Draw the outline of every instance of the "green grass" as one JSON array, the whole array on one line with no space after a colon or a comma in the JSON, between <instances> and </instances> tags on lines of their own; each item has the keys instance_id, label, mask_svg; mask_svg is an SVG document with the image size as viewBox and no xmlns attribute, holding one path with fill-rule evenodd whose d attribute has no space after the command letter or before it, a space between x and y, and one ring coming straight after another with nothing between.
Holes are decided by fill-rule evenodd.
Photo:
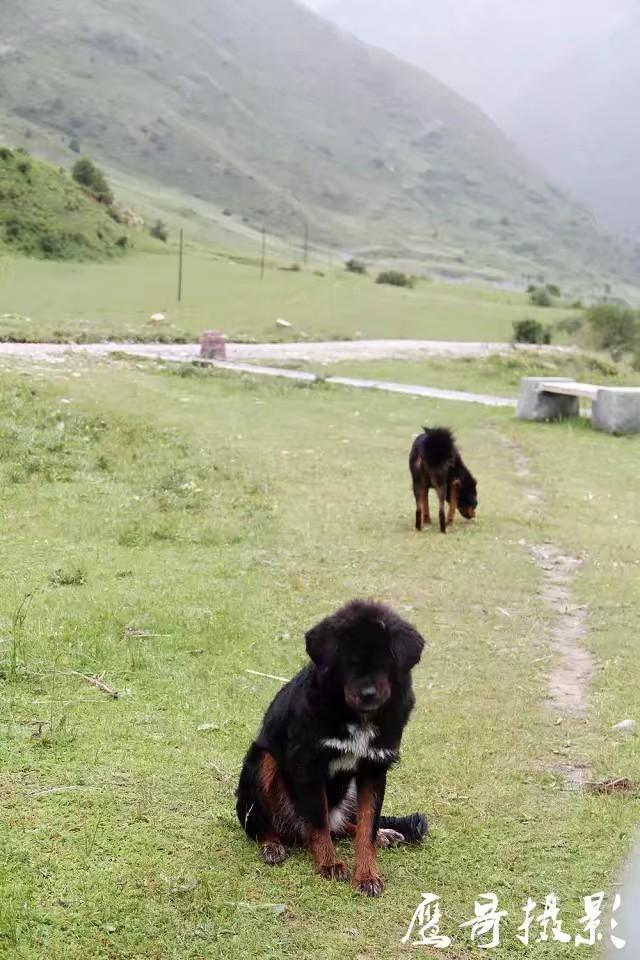
<instances>
[{"instance_id":1,"label":"green grass","mask_svg":"<svg viewBox=\"0 0 640 960\"><path fill-rule=\"evenodd\" d=\"M221 329L231 339L279 340L297 338L422 338L476 340L510 340L514 320L537 314L547 323L566 315L566 310L537 310L526 303L525 295L422 281L411 291L376 285L372 277L355 277L342 270L322 268L320 277L313 270L290 272L272 263L261 281L258 263L245 255L212 255L197 247L186 250L183 303L177 304L177 255L175 248L163 253L137 253L115 263L62 265L21 259L0 260L0 287L4 317L0 316L0 339L140 339L197 340L204 329ZM151 314L165 312L168 320L158 325L150 321ZM288 332L275 324L280 317L294 324Z\"/></svg>"},{"instance_id":2,"label":"green grass","mask_svg":"<svg viewBox=\"0 0 640 960\"><path fill-rule=\"evenodd\" d=\"M419 360L348 361L304 364L289 362L287 366L312 371L322 376L345 376L366 379L377 379L432 387L513 397L517 396L521 379L528 376L570 377L579 381L606 386L639 386L640 375L624 363L617 364L603 356L578 354L574 356L561 354L538 356L515 352L511 355L480 358L426 358Z\"/></svg>"},{"instance_id":3,"label":"green grass","mask_svg":"<svg viewBox=\"0 0 640 960\"><path fill-rule=\"evenodd\" d=\"M473 955L457 925L470 917L477 895L492 889L510 913L499 957L522 956L516 934L522 903L557 890L566 928L575 933L583 896L609 885L628 847L639 809L632 798L571 793L549 769L560 759L589 761L596 776L640 776L639 739L614 735L611 725L636 712L639 666L635 599L640 528L637 511L638 438L616 440L581 425L520 425L503 411L238 378L223 374L75 360L62 364L1 373L0 707L2 766L0 781L0 950L13 960L112 958L298 958L394 957L423 890L443 895L443 930L454 937L453 959ZM342 601L364 594L388 601L423 631L430 646L414 675L418 705L405 738L402 764L389 776L388 811L423 809L431 816L432 835L425 847L384 853L380 861L390 884L382 901L372 902L314 877L307 855L298 852L278 871L263 866L234 819L233 792L242 757L278 684L245 673L249 669L290 677L304 661L303 631ZM590 610L589 646L598 660L587 721L557 723L541 709L549 671L548 616L539 598L540 574L522 543L549 539L585 557L575 589ZM466 457L481 481L478 522L460 526L449 536L415 534L406 456L411 437L426 418L455 425ZM544 507L527 502L503 439L521 444L547 497ZM114 701L69 671L101 676L121 694ZM535 956L568 958L575 949L537 944Z\"/></svg>"},{"instance_id":4,"label":"green grass","mask_svg":"<svg viewBox=\"0 0 640 960\"><path fill-rule=\"evenodd\" d=\"M129 232L126 226L117 223L108 216L106 208L94 200L61 170L33 158L23 151L12 151L2 147L0 151L0 253L8 251L53 260L88 261L104 259L120 255L129 244Z\"/></svg>"}]
</instances>

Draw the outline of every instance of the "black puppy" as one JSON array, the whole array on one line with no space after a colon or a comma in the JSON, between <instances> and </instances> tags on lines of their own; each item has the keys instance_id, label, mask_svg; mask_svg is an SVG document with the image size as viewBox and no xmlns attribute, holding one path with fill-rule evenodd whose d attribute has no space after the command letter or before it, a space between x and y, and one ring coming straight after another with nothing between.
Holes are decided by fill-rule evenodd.
<instances>
[{"instance_id":1,"label":"black puppy","mask_svg":"<svg viewBox=\"0 0 640 960\"><path fill-rule=\"evenodd\" d=\"M388 768L398 760L402 733L415 702L409 672L419 661L425 642L416 630L384 605L355 600L307 632L306 649L312 661L278 693L267 712L260 733L247 754L237 790L237 816L249 836L261 844L261 856L269 865L283 862L287 845L303 844L311 851L317 872L326 879L348 880L347 866L337 858L333 837L355 837L355 866L352 887L369 896L380 896L385 885L376 865L376 847L421 840L427 832L427 820L421 813L402 818L381 817Z\"/></svg>"},{"instance_id":2,"label":"black puppy","mask_svg":"<svg viewBox=\"0 0 640 960\"><path fill-rule=\"evenodd\" d=\"M454 523L456 509L467 519L473 519L478 505L476 480L464 464L452 433L448 428L426 428L414 441L410 453L409 464L413 482L413 489L416 502L416 529L420 531L424 524L431 524L428 499L430 487L435 488L439 502L439 521L441 533L446 533L446 525ZM444 501L449 502L449 512L445 521Z\"/></svg>"}]
</instances>

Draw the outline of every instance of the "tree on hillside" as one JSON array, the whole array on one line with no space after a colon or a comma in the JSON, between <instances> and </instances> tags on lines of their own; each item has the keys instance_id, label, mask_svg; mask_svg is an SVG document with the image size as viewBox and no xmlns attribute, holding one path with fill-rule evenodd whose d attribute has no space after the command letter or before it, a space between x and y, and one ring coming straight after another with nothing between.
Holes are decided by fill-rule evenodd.
<instances>
[{"instance_id":1,"label":"tree on hillside","mask_svg":"<svg viewBox=\"0 0 640 960\"><path fill-rule=\"evenodd\" d=\"M621 304L602 303L589 307L586 313L586 319L589 326L594 344L599 349L608 350L614 360L619 360L624 353L640 349L640 313L627 305Z\"/></svg>"},{"instance_id":2,"label":"tree on hillside","mask_svg":"<svg viewBox=\"0 0 640 960\"><path fill-rule=\"evenodd\" d=\"M109 206L114 202L114 196L103 172L89 159L85 157L77 161L73 168L72 173L73 179L90 193L99 202Z\"/></svg>"},{"instance_id":3,"label":"tree on hillside","mask_svg":"<svg viewBox=\"0 0 640 960\"><path fill-rule=\"evenodd\" d=\"M166 226L162 220L159 219L148 229L151 236L165 243L168 241L168 231Z\"/></svg>"}]
</instances>

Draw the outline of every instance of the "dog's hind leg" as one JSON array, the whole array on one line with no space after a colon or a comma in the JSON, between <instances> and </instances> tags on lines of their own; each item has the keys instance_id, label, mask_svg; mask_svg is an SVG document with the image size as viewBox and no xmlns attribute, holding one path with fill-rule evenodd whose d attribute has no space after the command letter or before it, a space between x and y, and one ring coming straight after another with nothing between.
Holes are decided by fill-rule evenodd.
<instances>
[{"instance_id":1,"label":"dog's hind leg","mask_svg":"<svg viewBox=\"0 0 640 960\"><path fill-rule=\"evenodd\" d=\"M424 524L430 524L431 520L429 510L428 498L429 492L429 485L422 481L414 481L414 494L416 501L416 517L415 526L417 531L421 531Z\"/></svg>"},{"instance_id":2,"label":"dog's hind leg","mask_svg":"<svg viewBox=\"0 0 640 960\"><path fill-rule=\"evenodd\" d=\"M237 793L237 815L248 836L259 844L261 856L265 863L274 865L282 862L286 856L286 849L279 834L277 823L286 820L287 806L286 792L274 757L254 744L248 754L241 775Z\"/></svg>"},{"instance_id":3,"label":"dog's hind leg","mask_svg":"<svg viewBox=\"0 0 640 960\"><path fill-rule=\"evenodd\" d=\"M407 841L403 833L395 829L388 827L378 829L376 837L376 846L380 849L384 849L406 843ZM349 823L344 825L342 834L355 840L356 832L356 823Z\"/></svg>"},{"instance_id":4,"label":"dog's hind leg","mask_svg":"<svg viewBox=\"0 0 640 960\"><path fill-rule=\"evenodd\" d=\"M425 525L431 525L431 520L429 504L429 498L430 484L427 480L425 487L423 505L423 521Z\"/></svg>"},{"instance_id":5,"label":"dog's hind leg","mask_svg":"<svg viewBox=\"0 0 640 960\"><path fill-rule=\"evenodd\" d=\"M446 533L445 501L446 493L446 489L444 485L439 485L436 487L439 503L439 524L441 533Z\"/></svg>"},{"instance_id":6,"label":"dog's hind leg","mask_svg":"<svg viewBox=\"0 0 640 960\"><path fill-rule=\"evenodd\" d=\"M380 825L379 834L388 832L396 835L400 835L405 843L409 843L422 842L428 831L428 824L427 817L423 814L415 813L408 816L400 817L382 816L380 819Z\"/></svg>"},{"instance_id":7,"label":"dog's hind leg","mask_svg":"<svg viewBox=\"0 0 640 960\"><path fill-rule=\"evenodd\" d=\"M424 500L424 492L416 485L414 485L414 493L416 501L415 528L418 531L422 531L424 512L423 504Z\"/></svg>"},{"instance_id":8,"label":"dog's hind leg","mask_svg":"<svg viewBox=\"0 0 640 960\"><path fill-rule=\"evenodd\" d=\"M268 809L270 825L258 839L261 844L261 856L264 862L271 866L281 864L286 857L287 851L275 827L279 820L285 819L290 802L275 759L269 752L264 751L260 762L258 778L264 805Z\"/></svg>"}]
</instances>

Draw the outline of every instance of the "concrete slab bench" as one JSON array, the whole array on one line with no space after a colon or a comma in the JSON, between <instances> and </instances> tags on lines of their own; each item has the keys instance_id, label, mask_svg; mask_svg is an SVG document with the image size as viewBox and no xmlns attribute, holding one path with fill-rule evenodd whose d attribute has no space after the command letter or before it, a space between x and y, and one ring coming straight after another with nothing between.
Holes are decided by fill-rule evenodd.
<instances>
[{"instance_id":1,"label":"concrete slab bench","mask_svg":"<svg viewBox=\"0 0 640 960\"><path fill-rule=\"evenodd\" d=\"M601 387L596 385L579 383L568 378L530 377L522 379L516 414L519 419L534 421L554 421L580 416L580 399L588 399L592 405L591 423L595 428L614 434L640 433L640 387Z\"/></svg>"}]
</instances>

